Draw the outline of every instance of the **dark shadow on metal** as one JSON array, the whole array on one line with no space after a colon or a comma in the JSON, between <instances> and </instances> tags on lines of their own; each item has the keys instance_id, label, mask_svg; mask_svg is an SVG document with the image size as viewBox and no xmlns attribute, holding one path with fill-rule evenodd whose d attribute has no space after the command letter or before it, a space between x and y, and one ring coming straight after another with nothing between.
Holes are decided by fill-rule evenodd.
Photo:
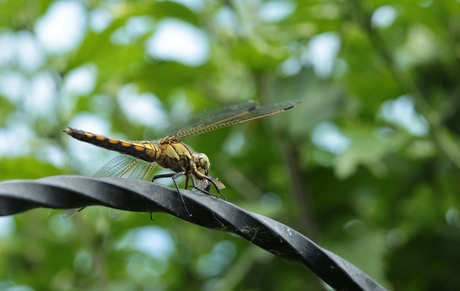
<instances>
[{"instance_id":1,"label":"dark shadow on metal","mask_svg":"<svg viewBox=\"0 0 460 291\"><path fill-rule=\"evenodd\" d=\"M100 205L128 211L141 212L165 212L195 224L212 229L227 231L238 235L258 246L276 255L289 260L296 261L308 267L326 283L337 290L386 290L361 271L348 262L336 255L320 247L303 235L287 226L264 216L249 212L228 202L212 196L186 190L181 190L184 200L192 216L189 216L176 190L158 184L145 181L122 178L89 178L78 176L55 176L37 180L19 180L0 183L0 216L11 215L40 207L61 209L76 208L93 205Z\"/></svg>"}]
</instances>

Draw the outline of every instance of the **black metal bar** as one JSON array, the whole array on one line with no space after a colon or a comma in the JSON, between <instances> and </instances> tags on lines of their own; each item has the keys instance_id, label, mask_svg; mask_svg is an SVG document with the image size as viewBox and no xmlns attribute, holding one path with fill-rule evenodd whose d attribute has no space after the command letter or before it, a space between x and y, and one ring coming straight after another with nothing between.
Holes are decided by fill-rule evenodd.
<instances>
[{"instance_id":1,"label":"black metal bar","mask_svg":"<svg viewBox=\"0 0 460 291\"><path fill-rule=\"evenodd\" d=\"M36 180L19 180L0 183L0 216L17 214L38 207L66 209L94 205L100 205L128 211L143 212L165 212L195 224L205 227L234 233L246 239L256 245L276 255L286 259L296 261L308 267L326 283L337 290L386 290L361 271L348 262L336 255L320 247L306 237L286 225L261 215L249 212L224 200L198 192L180 190L191 216L187 212L176 190L155 183L139 180L120 178L90 178L78 176L55 176Z\"/></svg>"}]
</instances>

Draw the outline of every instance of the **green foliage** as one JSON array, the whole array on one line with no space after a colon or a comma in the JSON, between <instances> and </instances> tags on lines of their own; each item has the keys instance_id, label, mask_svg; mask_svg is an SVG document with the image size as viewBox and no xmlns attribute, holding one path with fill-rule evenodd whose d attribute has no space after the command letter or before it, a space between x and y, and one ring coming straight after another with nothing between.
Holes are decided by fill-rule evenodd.
<instances>
[{"instance_id":1,"label":"green foliage","mask_svg":"<svg viewBox=\"0 0 460 291\"><path fill-rule=\"evenodd\" d=\"M107 133L119 138L142 139L147 125L143 118L163 115L174 121L185 115L251 99L266 103L297 99L303 101L300 106L279 115L186 139L193 148L208 155L212 163L211 174L226 184L225 196L233 203L283 222L348 260L387 288L397 290L459 290L460 283L456 274L460 241L460 118L459 52L460 6L456 1L202 1L202 7L189 7L178 1L83 1L84 21L79 25L85 36L68 51L49 52L39 41L37 24L58 1L3 1L0 5L0 49L6 53L0 59L0 180L31 179L60 174L78 173L90 176L110 158L104 151L83 145L59 131L84 119L88 125L97 120L107 122ZM324 290L316 276L302 266L276 258L236 236L200 228L164 214L155 214L152 222L147 214L127 213L114 220L106 209L90 207L71 219L61 219L62 210L35 210L6 219L6 226L0 233L0 289L15 286L28 286L37 290ZM209 51L200 63L192 64L150 54L147 43L159 33L162 23L173 19L204 33ZM329 71L321 72L320 54L314 52L313 44L322 36L337 41L337 52L331 54ZM94 85L87 85L80 79L71 87L72 74L81 69L95 73ZM152 101L158 111L144 112L142 106L134 116L126 109L137 100ZM139 242L155 247L170 246L161 256L145 253ZM270 19L266 9L275 2L278 12L287 9L286 17ZM35 44L33 51L22 50L20 39L29 35ZM39 76L47 76L48 95L33 84ZM105 27L95 28L91 21L102 20L101 11L111 16ZM379 26L376 16L380 13L395 17ZM38 53L39 65L28 67L35 61L26 56ZM179 47L185 56L193 47L191 43ZM140 236L143 230L156 235L147 238ZM11 80L17 77L22 80L21 87ZM126 95L127 84L135 89Z\"/></svg>"}]
</instances>

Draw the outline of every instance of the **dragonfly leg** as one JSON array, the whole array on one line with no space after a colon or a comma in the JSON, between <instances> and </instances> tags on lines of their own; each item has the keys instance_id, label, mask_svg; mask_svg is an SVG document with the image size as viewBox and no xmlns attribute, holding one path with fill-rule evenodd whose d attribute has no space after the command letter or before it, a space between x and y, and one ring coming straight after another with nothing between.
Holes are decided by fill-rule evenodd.
<instances>
[{"instance_id":1,"label":"dragonfly leg","mask_svg":"<svg viewBox=\"0 0 460 291\"><path fill-rule=\"evenodd\" d=\"M190 177L186 175L185 185L185 189L188 189L188 184ZM193 177L192 179L192 183L194 184Z\"/></svg>"},{"instance_id":2,"label":"dragonfly leg","mask_svg":"<svg viewBox=\"0 0 460 291\"><path fill-rule=\"evenodd\" d=\"M198 187L195 187L194 185L194 189L198 190L198 191L207 195L214 196L212 197L218 198L218 196L209 192L206 190L202 189Z\"/></svg>"},{"instance_id":3,"label":"dragonfly leg","mask_svg":"<svg viewBox=\"0 0 460 291\"><path fill-rule=\"evenodd\" d=\"M162 174L156 175L152 178L152 182L153 182L158 179L165 178L171 178L175 175L177 174L175 173L169 173L165 174Z\"/></svg>"},{"instance_id":4,"label":"dragonfly leg","mask_svg":"<svg viewBox=\"0 0 460 291\"><path fill-rule=\"evenodd\" d=\"M179 195L182 202L186 211L189 216L193 216L192 215L189 211L185 203L185 201L179 188L177 184L176 179L181 176L185 175L185 173L181 172L177 173L171 173L156 175L152 178L152 182L157 179L164 178L171 178Z\"/></svg>"},{"instance_id":5,"label":"dragonfly leg","mask_svg":"<svg viewBox=\"0 0 460 291\"><path fill-rule=\"evenodd\" d=\"M195 189L205 194L213 196L217 198L219 197L209 192L210 188L209 184L208 186L207 184L206 187L201 187L198 185L196 183L193 177L191 177L191 181L192 179L194 189ZM213 179L206 177L208 176L204 176L204 179L201 181L205 180L211 183L216 189L219 195L225 200L226 200L226 197L222 194L217 186L214 181L211 180Z\"/></svg>"},{"instance_id":6,"label":"dragonfly leg","mask_svg":"<svg viewBox=\"0 0 460 291\"><path fill-rule=\"evenodd\" d=\"M181 172L175 174L171 177L178 193L179 193L180 199L181 199L183 204L186 211L189 216L193 216L192 215L189 211L186 205L182 195L179 189L178 185L176 181L177 178L183 175L185 175L185 173Z\"/></svg>"},{"instance_id":7,"label":"dragonfly leg","mask_svg":"<svg viewBox=\"0 0 460 291\"><path fill-rule=\"evenodd\" d=\"M213 185L220 196L225 200L226 200L225 194L224 196L220 191L219 188L213 180L212 178L206 177L207 180Z\"/></svg>"},{"instance_id":8,"label":"dragonfly leg","mask_svg":"<svg viewBox=\"0 0 460 291\"><path fill-rule=\"evenodd\" d=\"M195 179L191 176L191 179L193 184L193 188L204 194L212 196L216 198L219 197L213 194L208 191L208 188L202 189L204 188L199 187L196 183Z\"/></svg>"}]
</instances>

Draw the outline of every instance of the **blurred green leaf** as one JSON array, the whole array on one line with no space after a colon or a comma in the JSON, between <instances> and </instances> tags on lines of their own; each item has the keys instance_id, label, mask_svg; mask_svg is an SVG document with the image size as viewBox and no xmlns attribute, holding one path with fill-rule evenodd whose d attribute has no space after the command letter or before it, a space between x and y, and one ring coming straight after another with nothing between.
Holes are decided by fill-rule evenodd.
<instances>
[{"instance_id":1,"label":"blurred green leaf","mask_svg":"<svg viewBox=\"0 0 460 291\"><path fill-rule=\"evenodd\" d=\"M9 158L2 157L0 159L2 171L0 171L0 180L27 179L35 179L50 176L62 174L62 170L51 165L46 163L41 162L36 159L31 157L27 157Z\"/></svg>"},{"instance_id":2,"label":"blurred green leaf","mask_svg":"<svg viewBox=\"0 0 460 291\"><path fill-rule=\"evenodd\" d=\"M379 138L374 128L356 127L354 128L350 128L344 132L345 136L349 139L350 145L338 158L337 162L336 173L339 178L344 178L348 177L354 173L359 165L365 165L375 170L374 174L378 176L384 175L386 171L384 165L379 165L385 157L396 150L408 141L408 137L403 134L398 134Z\"/></svg>"}]
</instances>

